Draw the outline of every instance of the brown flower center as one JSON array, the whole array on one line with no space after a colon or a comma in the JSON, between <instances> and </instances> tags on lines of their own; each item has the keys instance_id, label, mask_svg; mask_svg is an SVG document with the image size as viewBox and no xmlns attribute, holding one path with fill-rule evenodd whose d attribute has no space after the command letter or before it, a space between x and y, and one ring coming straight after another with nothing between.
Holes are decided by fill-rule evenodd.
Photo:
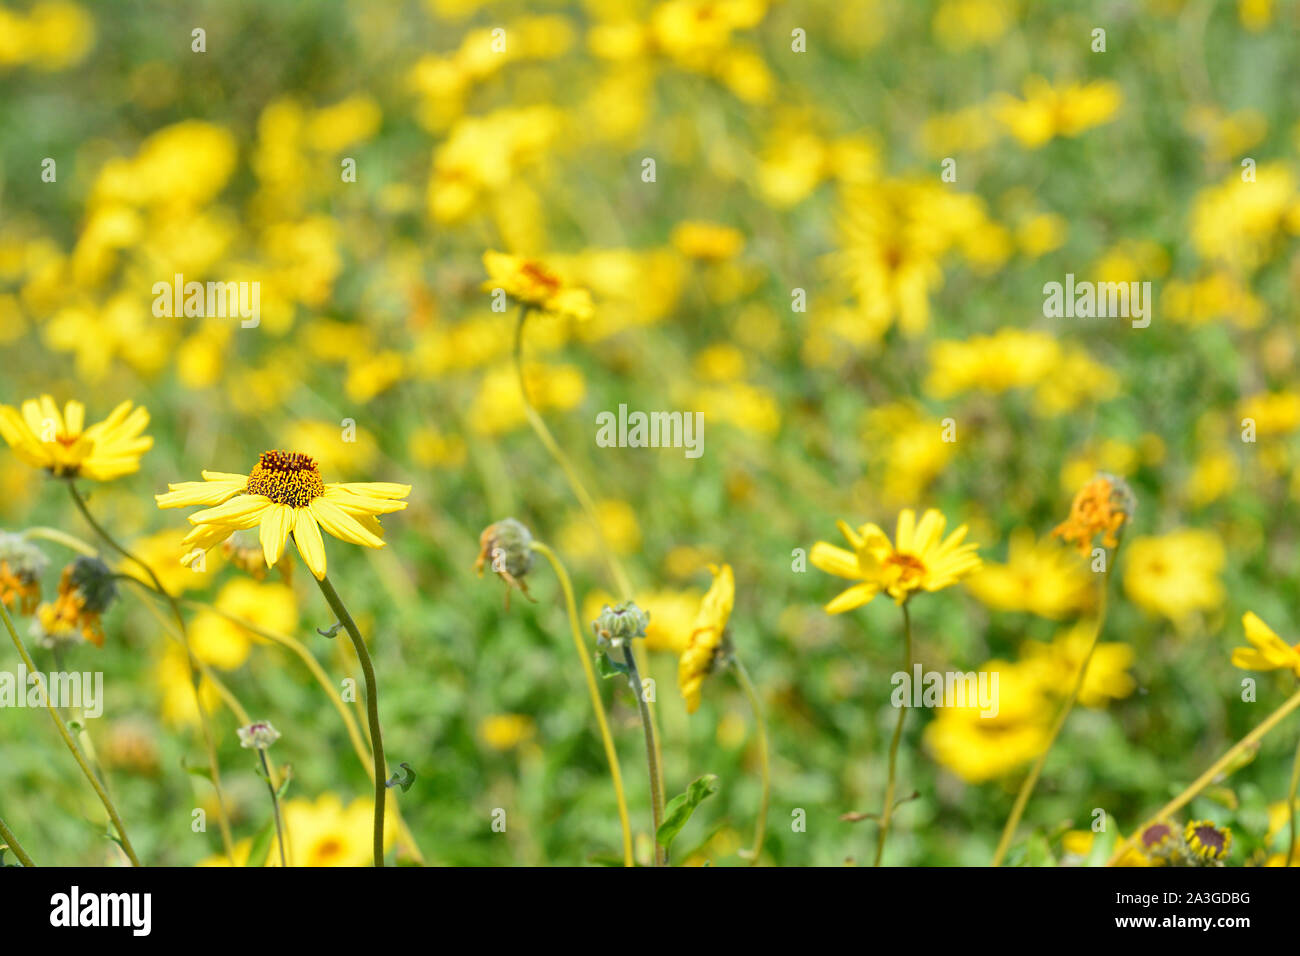
<instances>
[{"instance_id":1,"label":"brown flower center","mask_svg":"<svg viewBox=\"0 0 1300 956\"><path fill-rule=\"evenodd\" d=\"M538 263L528 261L522 265L521 270L530 280L547 288L553 292L559 289L561 285L559 278L549 272Z\"/></svg>"},{"instance_id":2,"label":"brown flower center","mask_svg":"<svg viewBox=\"0 0 1300 956\"><path fill-rule=\"evenodd\" d=\"M907 586L912 586L921 580L925 573L925 565L916 557L909 554L896 552L888 556L883 563L888 567L895 568L898 576L898 583Z\"/></svg>"},{"instance_id":3,"label":"brown flower center","mask_svg":"<svg viewBox=\"0 0 1300 956\"><path fill-rule=\"evenodd\" d=\"M304 454L278 450L263 452L250 474L246 492L255 495L262 495L274 502L297 508L307 506L311 500L324 494L324 483L314 459Z\"/></svg>"}]
</instances>

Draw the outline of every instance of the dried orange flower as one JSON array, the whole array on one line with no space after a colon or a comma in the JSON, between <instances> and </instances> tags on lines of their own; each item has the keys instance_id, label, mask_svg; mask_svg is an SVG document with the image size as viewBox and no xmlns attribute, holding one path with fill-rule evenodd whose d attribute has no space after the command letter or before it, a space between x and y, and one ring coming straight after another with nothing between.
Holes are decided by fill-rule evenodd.
<instances>
[{"instance_id":1,"label":"dried orange flower","mask_svg":"<svg viewBox=\"0 0 1300 956\"><path fill-rule=\"evenodd\" d=\"M1119 544L1117 533L1125 522L1131 518L1136 506L1136 499L1126 482L1112 475L1100 474L1075 494L1069 518L1054 529L1053 534L1076 546L1082 555L1087 556L1096 537L1100 534L1102 547L1113 548Z\"/></svg>"}]
</instances>

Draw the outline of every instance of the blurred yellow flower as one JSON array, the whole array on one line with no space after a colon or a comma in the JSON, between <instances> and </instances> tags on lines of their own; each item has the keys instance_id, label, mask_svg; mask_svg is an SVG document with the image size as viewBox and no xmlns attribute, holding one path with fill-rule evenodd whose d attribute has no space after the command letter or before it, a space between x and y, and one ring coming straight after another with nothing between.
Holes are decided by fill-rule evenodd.
<instances>
[{"instance_id":1,"label":"blurred yellow flower","mask_svg":"<svg viewBox=\"0 0 1300 956\"><path fill-rule=\"evenodd\" d=\"M744 246L744 235L737 229L710 222L698 221L684 221L674 227L671 237L672 244L686 257L700 260L719 261L733 258L740 253Z\"/></svg>"},{"instance_id":2,"label":"blurred yellow flower","mask_svg":"<svg viewBox=\"0 0 1300 956\"><path fill-rule=\"evenodd\" d=\"M986 563L968 579L967 586L973 595L992 609L1008 611L1026 611L1052 620L1086 609L1092 602L1091 574L1074 553L1049 538L1037 541L1031 530L1019 529L1011 535L1006 564Z\"/></svg>"},{"instance_id":3,"label":"blurred yellow flower","mask_svg":"<svg viewBox=\"0 0 1300 956\"><path fill-rule=\"evenodd\" d=\"M1128 547L1124 580L1125 591L1134 603L1146 610L1162 615L1179 625L1196 611L1212 611L1224 600L1224 590L1219 578L1225 562L1224 548L1219 538L1209 531L1189 529L1176 531L1162 536L1137 538Z\"/></svg>"},{"instance_id":4,"label":"blurred yellow flower","mask_svg":"<svg viewBox=\"0 0 1300 956\"><path fill-rule=\"evenodd\" d=\"M56 477L105 481L138 471L141 456L154 445L152 437L141 434L149 423L149 412L128 400L119 404L104 421L85 427L85 407L80 401L68 400L61 415L51 396L44 395L38 400L23 401L20 412L9 405L0 406L0 434L21 460L34 467L44 469Z\"/></svg>"},{"instance_id":5,"label":"blurred yellow flower","mask_svg":"<svg viewBox=\"0 0 1300 956\"><path fill-rule=\"evenodd\" d=\"M283 813L290 851L289 856L294 866L314 867L351 866L368 866L373 860L373 825L371 800L357 799L345 808L337 795L327 792L313 802L305 799L290 800L284 804ZM384 846L389 848L396 837L397 825L395 817L390 813L385 820ZM272 865L278 865L278 859L273 856Z\"/></svg>"},{"instance_id":6,"label":"blurred yellow flower","mask_svg":"<svg viewBox=\"0 0 1300 956\"><path fill-rule=\"evenodd\" d=\"M1060 633L1050 644L1034 641L1025 642L1021 652L1021 663L1042 682L1045 690L1049 695L1063 697L1067 695L1092 645L1095 631L1095 622L1084 619ZM1128 671L1137 658L1133 647L1121 642L1098 642L1094 648L1078 699L1086 707L1100 707L1110 700L1128 697L1138 686Z\"/></svg>"},{"instance_id":7,"label":"blurred yellow flower","mask_svg":"<svg viewBox=\"0 0 1300 956\"><path fill-rule=\"evenodd\" d=\"M478 726L479 737L491 749L499 751L507 751L529 740L534 736L536 729L533 719L527 715L515 714L496 714L483 719Z\"/></svg>"},{"instance_id":8,"label":"blurred yellow flower","mask_svg":"<svg viewBox=\"0 0 1300 956\"><path fill-rule=\"evenodd\" d=\"M499 288L520 303L545 313L563 315L582 320L591 318L594 312L590 294L586 289L571 285L539 261L489 250L483 254L483 262L489 276L482 286L485 291L492 291Z\"/></svg>"},{"instance_id":9,"label":"blurred yellow flower","mask_svg":"<svg viewBox=\"0 0 1300 956\"><path fill-rule=\"evenodd\" d=\"M649 618L643 643L644 648L650 652L662 651L680 655L689 646L693 622L700 606L701 596L697 590L650 590L635 597L636 605L646 612ZM583 620L596 620L604 606L616 604L616 599L604 592L598 591L588 595L583 602Z\"/></svg>"},{"instance_id":10,"label":"blurred yellow flower","mask_svg":"<svg viewBox=\"0 0 1300 956\"><path fill-rule=\"evenodd\" d=\"M820 541L814 545L809 559L816 568L840 577L859 581L824 606L828 613L839 614L867 603L883 590L901 605L917 591L933 592L951 585L982 567L976 543L963 543L968 528L964 524L944 538L946 519L937 509L927 509L918 525L913 509L905 509L899 513L894 544L876 524L864 525L855 530L842 521L838 522L839 528L854 550L848 551Z\"/></svg>"},{"instance_id":11,"label":"blurred yellow flower","mask_svg":"<svg viewBox=\"0 0 1300 956\"><path fill-rule=\"evenodd\" d=\"M925 745L937 761L969 783L979 783L1002 776L1036 758L1047 744L1050 736L1050 723L1056 706L1042 685L1035 668L994 660L981 665L980 671L998 675L997 714L990 715L974 701L966 701L960 706L939 708L924 733Z\"/></svg>"},{"instance_id":12,"label":"blurred yellow flower","mask_svg":"<svg viewBox=\"0 0 1300 956\"><path fill-rule=\"evenodd\" d=\"M1029 76L1023 84L1023 99L1004 94L994 98L994 115L1022 145L1028 148L1038 148L1057 136L1072 137L1112 119L1124 100L1119 84L1108 80L1096 81L1086 84L1071 83L1055 87L1041 76Z\"/></svg>"},{"instance_id":13,"label":"blurred yellow flower","mask_svg":"<svg viewBox=\"0 0 1300 956\"><path fill-rule=\"evenodd\" d=\"M199 611L191 626L191 647L195 654L207 664L226 670L238 669L247 659L256 636L217 611L224 612L267 630L282 634L294 634L298 625L297 603L290 588L280 583L261 583L248 578L235 578L224 586L214 601L216 610L205 608Z\"/></svg>"}]
</instances>

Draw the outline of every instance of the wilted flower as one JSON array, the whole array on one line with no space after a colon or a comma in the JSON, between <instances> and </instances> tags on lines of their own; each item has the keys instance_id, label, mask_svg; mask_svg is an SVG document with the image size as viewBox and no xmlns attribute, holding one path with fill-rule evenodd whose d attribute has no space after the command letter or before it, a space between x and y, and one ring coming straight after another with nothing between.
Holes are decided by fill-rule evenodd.
<instances>
[{"instance_id":1,"label":"wilted flower","mask_svg":"<svg viewBox=\"0 0 1300 956\"><path fill-rule=\"evenodd\" d=\"M85 407L81 402L69 400L61 413L50 396L44 395L38 400L23 401L20 411L10 406L0 406L0 435L26 464L47 470L52 476L106 481L138 470L140 457L153 445L153 438L141 434L149 422L149 414L144 407L133 408L131 400L120 403L104 421L84 428Z\"/></svg>"},{"instance_id":2,"label":"wilted flower","mask_svg":"<svg viewBox=\"0 0 1300 956\"><path fill-rule=\"evenodd\" d=\"M1080 553L1087 556L1092 549L1094 539L1100 535L1102 547L1113 548L1118 546L1117 533L1125 522L1131 519L1136 507L1136 499L1126 482L1112 475L1099 474L1076 494L1072 504L1069 518L1054 529L1053 534L1076 546Z\"/></svg>"},{"instance_id":3,"label":"wilted flower","mask_svg":"<svg viewBox=\"0 0 1300 956\"><path fill-rule=\"evenodd\" d=\"M490 567L507 585L506 599L508 607L510 588L518 588L531 600L524 578L531 569L534 557L532 549L533 536L525 525L513 518L506 518L487 527L480 536L480 553L475 563L475 571L481 577L485 567Z\"/></svg>"},{"instance_id":4,"label":"wilted flower","mask_svg":"<svg viewBox=\"0 0 1300 956\"><path fill-rule=\"evenodd\" d=\"M118 594L112 570L99 559L82 556L65 568L61 576L58 593L54 602L41 604L37 611L32 630L41 646L50 647L73 641L78 635L99 647L103 646L105 638L102 628L101 618Z\"/></svg>"},{"instance_id":5,"label":"wilted flower","mask_svg":"<svg viewBox=\"0 0 1300 956\"><path fill-rule=\"evenodd\" d=\"M268 721L258 721L237 729L237 733L242 747L246 749L266 750L282 736Z\"/></svg>"},{"instance_id":6,"label":"wilted flower","mask_svg":"<svg viewBox=\"0 0 1300 956\"><path fill-rule=\"evenodd\" d=\"M0 531L0 602L7 608L29 615L39 602L41 591L39 577L48 562L41 551L20 535Z\"/></svg>"},{"instance_id":7,"label":"wilted flower","mask_svg":"<svg viewBox=\"0 0 1300 956\"><path fill-rule=\"evenodd\" d=\"M679 687L685 700L688 713L694 713L699 708L701 688L704 680L715 668L724 645L724 636L734 604L734 578L731 566L724 563L721 567L708 565L715 579L702 601L692 629L688 645L679 660Z\"/></svg>"}]
</instances>

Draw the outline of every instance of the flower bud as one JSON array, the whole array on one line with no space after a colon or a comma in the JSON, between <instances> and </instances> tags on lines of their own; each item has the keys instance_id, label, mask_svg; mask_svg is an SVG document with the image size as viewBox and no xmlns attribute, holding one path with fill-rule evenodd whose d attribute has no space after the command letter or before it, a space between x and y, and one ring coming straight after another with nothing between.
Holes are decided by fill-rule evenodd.
<instances>
[{"instance_id":1,"label":"flower bud","mask_svg":"<svg viewBox=\"0 0 1300 956\"><path fill-rule=\"evenodd\" d=\"M249 749L266 750L279 739L281 735L268 721L258 721L246 726L238 728L237 732L242 748Z\"/></svg>"},{"instance_id":2,"label":"flower bud","mask_svg":"<svg viewBox=\"0 0 1300 956\"><path fill-rule=\"evenodd\" d=\"M646 637L646 629L649 623L649 614L641 609L633 600L627 600L613 606L605 605L597 619L592 624L593 631L602 645L606 644L618 646L623 640Z\"/></svg>"},{"instance_id":3,"label":"flower bud","mask_svg":"<svg viewBox=\"0 0 1300 956\"><path fill-rule=\"evenodd\" d=\"M475 564L476 571L481 577L486 566L506 582L508 588L518 588L530 599L524 579L531 569L534 558L532 548L533 536L525 525L513 518L507 518L496 522L485 529L480 536L480 552ZM509 596L507 589L507 607Z\"/></svg>"}]
</instances>

